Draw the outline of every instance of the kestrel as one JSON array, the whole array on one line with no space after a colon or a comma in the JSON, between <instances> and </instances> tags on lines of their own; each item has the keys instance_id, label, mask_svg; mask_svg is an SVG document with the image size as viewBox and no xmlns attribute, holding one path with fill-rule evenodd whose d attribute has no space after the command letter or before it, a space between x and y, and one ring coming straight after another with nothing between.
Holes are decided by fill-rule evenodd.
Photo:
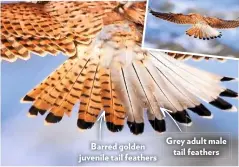
<instances>
[{"instance_id":1,"label":"kestrel","mask_svg":"<svg viewBox=\"0 0 239 167\"><path fill-rule=\"evenodd\" d=\"M170 110L172 116L181 123L189 126L192 122L187 110L192 111L203 117L212 117L211 112L201 103L201 99L223 110L235 111L234 107L219 96L238 97L239 94L220 85L221 81L235 80L234 78L221 76L197 69L180 62L180 60L191 58L198 60L200 56L171 53L153 52L141 49L141 43L145 12L145 2L123 2L103 1L75 2L65 1L60 2L52 1L44 3L25 3L1 4L1 59L12 62L21 59L25 60L29 59L32 53L41 56L51 55L56 56L60 51L69 58L24 97L21 102L32 103L28 116L33 117L46 114L45 123L50 124L60 122L64 115L70 116L73 108L76 103L80 102L77 125L81 129L88 129L93 126L101 112L105 110L106 123L109 130L113 132L121 131L126 120L131 132L136 135L144 132L144 112L146 112L149 121L155 131L162 132L166 130L164 116L162 112L162 108Z\"/></svg>"},{"instance_id":2,"label":"kestrel","mask_svg":"<svg viewBox=\"0 0 239 167\"><path fill-rule=\"evenodd\" d=\"M179 13L163 13L154 11L150 8L150 13L156 17L165 20L179 24L188 24L193 25L191 28L186 31L187 36L192 36L195 38L203 39L204 40L208 40L217 38L221 38L222 35L223 34L216 29L224 29L235 28L239 27L239 20L225 20L213 17L206 17L196 13L191 13L187 15L186 15Z\"/></svg>"}]
</instances>

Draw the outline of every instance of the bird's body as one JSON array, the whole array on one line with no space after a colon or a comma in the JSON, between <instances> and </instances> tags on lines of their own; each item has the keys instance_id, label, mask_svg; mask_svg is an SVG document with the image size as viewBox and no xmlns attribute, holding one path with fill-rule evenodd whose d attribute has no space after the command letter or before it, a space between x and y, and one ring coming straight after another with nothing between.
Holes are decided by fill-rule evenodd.
<instances>
[{"instance_id":1,"label":"bird's body","mask_svg":"<svg viewBox=\"0 0 239 167\"><path fill-rule=\"evenodd\" d=\"M203 39L203 40L207 39L208 40L217 38L221 38L222 34L216 29L224 29L235 28L239 27L239 21L237 20L224 20L214 17L209 17L200 15L202 14L194 13L190 13L187 15L179 13L163 13L150 10L150 13L156 17L165 20L179 24L186 24L193 25L193 27L192 27L186 31L186 34L195 38Z\"/></svg>"},{"instance_id":2,"label":"bird's body","mask_svg":"<svg viewBox=\"0 0 239 167\"><path fill-rule=\"evenodd\" d=\"M198 60L198 56L176 54L154 53L141 49L141 43L145 9L145 2L138 2L122 4L117 2L57 2L53 1L45 4L18 3L16 4L2 5L2 28L1 32L2 40L1 56L3 60L14 61L18 58L25 59L30 58L30 53L35 53L41 56L49 54L56 55L59 51L71 57L25 96L21 101L33 103L28 113L30 117L42 114L48 113L45 120L47 124L60 122L64 115L70 116L74 105L80 101L77 124L80 129L87 129L93 126L101 111L105 110L107 126L110 131L116 132L121 130L126 120L131 132L135 134L143 133L144 127L144 108L147 108L148 119L154 129L159 132L166 131L164 117L161 111L161 107L171 110L173 116L179 123L190 124L191 120L185 109L189 109L201 116L211 117L211 112L201 104L200 98L223 110L232 110L236 108L218 96L238 97L237 93L219 85L220 81L234 80L235 79L216 75L202 71L186 65L177 60L191 58Z\"/></svg>"}]
</instances>

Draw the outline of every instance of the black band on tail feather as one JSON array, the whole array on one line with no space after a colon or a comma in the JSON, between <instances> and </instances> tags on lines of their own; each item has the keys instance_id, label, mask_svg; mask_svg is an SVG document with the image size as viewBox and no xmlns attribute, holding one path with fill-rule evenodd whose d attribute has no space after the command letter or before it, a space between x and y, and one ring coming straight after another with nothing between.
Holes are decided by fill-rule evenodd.
<instances>
[{"instance_id":1,"label":"black band on tail feather","mask_svg":"<svg viewBox=\"0 0 239 167\"><path fill-rule=\"evenodd\" d=\"M186 110L182 110L184 111L178 111L175 113L170 113L170 114L174 119L180 123L183 123L188 124L192 122L190 117Z\"/></svg>"},{"instance_id":2,"label":"black band on tail feather","mask_svg":"<svg viewBox=\"0 0 239 167\"><path fill-rule=\"evenodd\" d=\"M129 127L131 132L136 135L141 134L143 133L144 129L144 123L140 123L132 122L127 121L128 127Z\"/></svg>"}]
</instances>

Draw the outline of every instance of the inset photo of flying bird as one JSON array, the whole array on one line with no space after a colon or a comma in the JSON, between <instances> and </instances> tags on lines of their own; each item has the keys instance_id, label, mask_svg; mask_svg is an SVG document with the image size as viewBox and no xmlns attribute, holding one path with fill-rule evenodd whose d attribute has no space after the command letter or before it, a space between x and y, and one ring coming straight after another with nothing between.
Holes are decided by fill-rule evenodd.
<instances>
[{"instance_id":1,"label":"inset photo of flying bird","mask_svg":"<svg viewBox=\"0 0 239 167\"><path fill-rule=\"evenodd\" d=\"M222 1L215 1L215 0L208 2L196 0L192 1L183 0L179 2L172 0L167 1L165 0L157 1L149 0L146 22L145 40L143 44L145 48L150 48L166 50L170 50L184 52L189 52L223 56L239 57L239 46L235 43L239 43L239 23L238 14L239 6L230 1L226 3ZM224 11L226 4L231 10ZM213 4L213 9L209 6ZM205 5L206 2L209 5Z\"/></svg>"},{"instance_id":2,"label":"inset photo of flying bird","mask_svg":"<svg viewBox=\"0 0 239 167\"><path fill-rule=\"evenodd\" d=\"M239 20L225 20L214 17L207 17L197 13L181 14L183 13L164 13L155 11L151 9L150 8L149 12L156 17L164 20L178 24L188 24L193 25L191 28L186 31L187 36L192 36L195 38L203 39L204 40L208 40L222 37L222 33L217 30L218 29L228 29L235 28L239 27Z\"/></svg>"}]
</instances>

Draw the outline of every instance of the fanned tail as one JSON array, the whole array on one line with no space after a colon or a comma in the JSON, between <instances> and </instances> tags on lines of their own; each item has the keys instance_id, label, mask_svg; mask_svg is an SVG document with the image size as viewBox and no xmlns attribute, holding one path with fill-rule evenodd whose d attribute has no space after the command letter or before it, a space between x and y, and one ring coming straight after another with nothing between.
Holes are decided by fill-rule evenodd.
<instances>
[{"instance_id":1,"label":"fanned tail","mask_svg":"<svg viewBox=\"0 0 239 167\"><path fill-rule=\"evenodd\" d=\"M192 36L192 37L201 39L206 40L206 39L208 40L217 38L221 38L222 34L215 29L209 26L210 25L201 24L197 24L195 25L191 28L186 31L186 33L188 36Z\"/></svg>"}]
</instances>

